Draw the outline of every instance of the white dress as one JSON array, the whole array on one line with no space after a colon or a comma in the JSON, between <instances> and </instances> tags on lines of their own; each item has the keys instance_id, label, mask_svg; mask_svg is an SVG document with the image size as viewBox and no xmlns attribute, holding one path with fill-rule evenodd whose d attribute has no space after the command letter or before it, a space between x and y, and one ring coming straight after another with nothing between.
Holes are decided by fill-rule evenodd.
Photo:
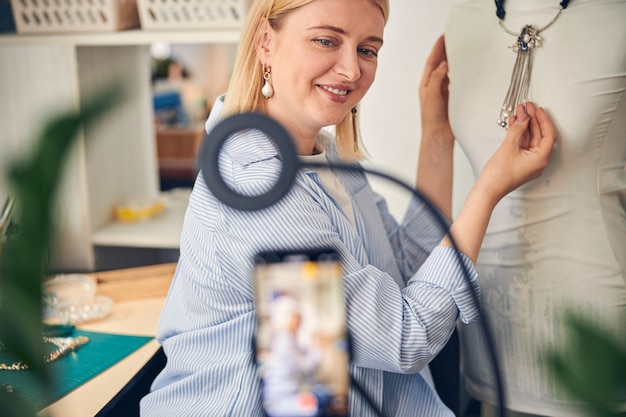
<instances>
[{"instance_id":1,"label":"white dress","mask_svg":"<svg viewBox=\"0 0 626 417\"><path fill-rule=\"evenodd\" d=\"M541 34L544 43L535 51L529 99L546 109L556 126L558 141L549 165L542 176L512 193L499 203L493 215L477 264L484 308L489 316L504 373L507 408L520 412L556 416L578 415L575 401L565 398L546 377L541 361L542 351L564 340L562 317L566 309L574 309L609 326L621 340L626 340L626 86L626 0L572 0L554 23ZM449 62L451 123L458 142L467 155L475 175L479 172L505 136L505 130L496 124L511 74L516 55L508 48L516 39L499 28L493 0L471 0L453 7L445 32L447 53ZM494 381L478 326L474 324L461 328L466 388L474 398L493 404L495 400ZM517 33L526 24L542 27L558 12L559 0L506 0L504 25Z\"/></svg>"}]
</instances>

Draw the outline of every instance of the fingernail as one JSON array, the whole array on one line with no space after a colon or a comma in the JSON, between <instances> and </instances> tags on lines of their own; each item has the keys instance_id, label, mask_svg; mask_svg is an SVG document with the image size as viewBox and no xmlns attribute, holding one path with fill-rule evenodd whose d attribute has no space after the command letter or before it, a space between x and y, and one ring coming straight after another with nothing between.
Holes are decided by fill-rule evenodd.
<instances>
[{"instance_id":1,"label":"fingernail","mask_svg":"<svg viewBox=\"0 0 626 417\"><path fill-rule=\"evenodd\" d=\"M525 112L521 112L518 116L517 114L517 121L524 121L529 118Z\"/></svg>"},{"instance_id":2,"label":"fingernail","mask_svg":"<svg viewBox=\"0 0 626 417\"><path fill-rule=\"evenodd\" d=\"M440 68L444 69L447 68L447 61L441 61L439 65L439 69Z\"/></svg>"}]
</instances>

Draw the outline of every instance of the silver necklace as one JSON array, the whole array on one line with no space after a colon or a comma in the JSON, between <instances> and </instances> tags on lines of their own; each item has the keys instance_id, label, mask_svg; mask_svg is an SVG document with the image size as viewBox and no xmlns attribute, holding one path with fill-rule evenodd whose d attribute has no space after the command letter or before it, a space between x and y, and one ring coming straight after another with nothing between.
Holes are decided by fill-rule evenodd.
<instances>
[{"instance_id":1,"label":"silver necklace","mask_svg":"<svg viewBox=\"0 0 626 417\"><path fill-rule=\"evenodd\" d=\"M516 37L516 42L509 46L512 51L517 54L508 90L501 108L497 123L502 127L508 129L508 120L511 115L515 115L516 105L521 104L525 105L528 100L528 94L530 83L532 67L533 50L541 46L542 40L539 34L553 24L557 19L566 6L561 5L555 16L544 26L540 28L536 28L531 25L525 25L519 33L514 32L505 26L502 19L499 20L500 27L507 33Z\"/></svg>"},{"instance_id":2,"label":"silver necklace","mask_svg":"<svg viewBox=\"0 0 626 417\"><path fill-rule=\"evenodd\" d=\"M53 362L69 353L74 351L84 344L88 343L89 338L83 335L76 337L51 337L43 336L43 342L54 345L57 349L45 355L43 359L44 365ZM22 362L16 362L11 364L0 363L0 371L20 371L29 369L28 363ZM6 350L4 343L0 341L0 351Z\"/></svg>"}]
</instances>

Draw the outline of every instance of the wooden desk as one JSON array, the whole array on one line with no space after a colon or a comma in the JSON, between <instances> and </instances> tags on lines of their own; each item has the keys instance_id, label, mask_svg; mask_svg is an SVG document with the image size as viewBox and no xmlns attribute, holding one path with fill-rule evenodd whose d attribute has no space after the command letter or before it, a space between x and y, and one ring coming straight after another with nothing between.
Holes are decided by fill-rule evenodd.
<instances>
[{"instance_id":1,"label":"wooden desk","mask_svg":"<svg viewBox=\"0 0 626 417\"><path fill-rule=\"evenodd\" d=\"M84 330L122 334L155 336L161 311L168 288L163 285L163 280L168 277L170 281L175 268L175 263L154 266L135 268L91 274L98 282L98 293L112 296L114 300L110 315L105 319L76 326ZM154 339L121 361L38 413L38 416L67 417L92 417L134 376L159 348L159 343Z\"/></svg>"}]
</instances>

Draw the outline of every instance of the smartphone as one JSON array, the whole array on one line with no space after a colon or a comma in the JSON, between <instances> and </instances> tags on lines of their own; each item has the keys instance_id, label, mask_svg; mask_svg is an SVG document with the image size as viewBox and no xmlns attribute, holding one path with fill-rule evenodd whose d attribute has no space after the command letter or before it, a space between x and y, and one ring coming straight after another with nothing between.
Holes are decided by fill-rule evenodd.
<instances>
[{"instance_id":1,"label":"smartphone","mask_svg":"<svg viewBox=\"0 0 626 417\"><path fill-rule=\"evenodd\" d=\"M258 374L261 380L263 408L268 417L332 416L341 417L348 415L348 394L350 382L349 367L349 351L343 288L343 270L339 255L334 249L311 249L311 250L259 253L255 258L254 266L257 327L255 338L255 354Z\"/></svg>"}]
</instances>

